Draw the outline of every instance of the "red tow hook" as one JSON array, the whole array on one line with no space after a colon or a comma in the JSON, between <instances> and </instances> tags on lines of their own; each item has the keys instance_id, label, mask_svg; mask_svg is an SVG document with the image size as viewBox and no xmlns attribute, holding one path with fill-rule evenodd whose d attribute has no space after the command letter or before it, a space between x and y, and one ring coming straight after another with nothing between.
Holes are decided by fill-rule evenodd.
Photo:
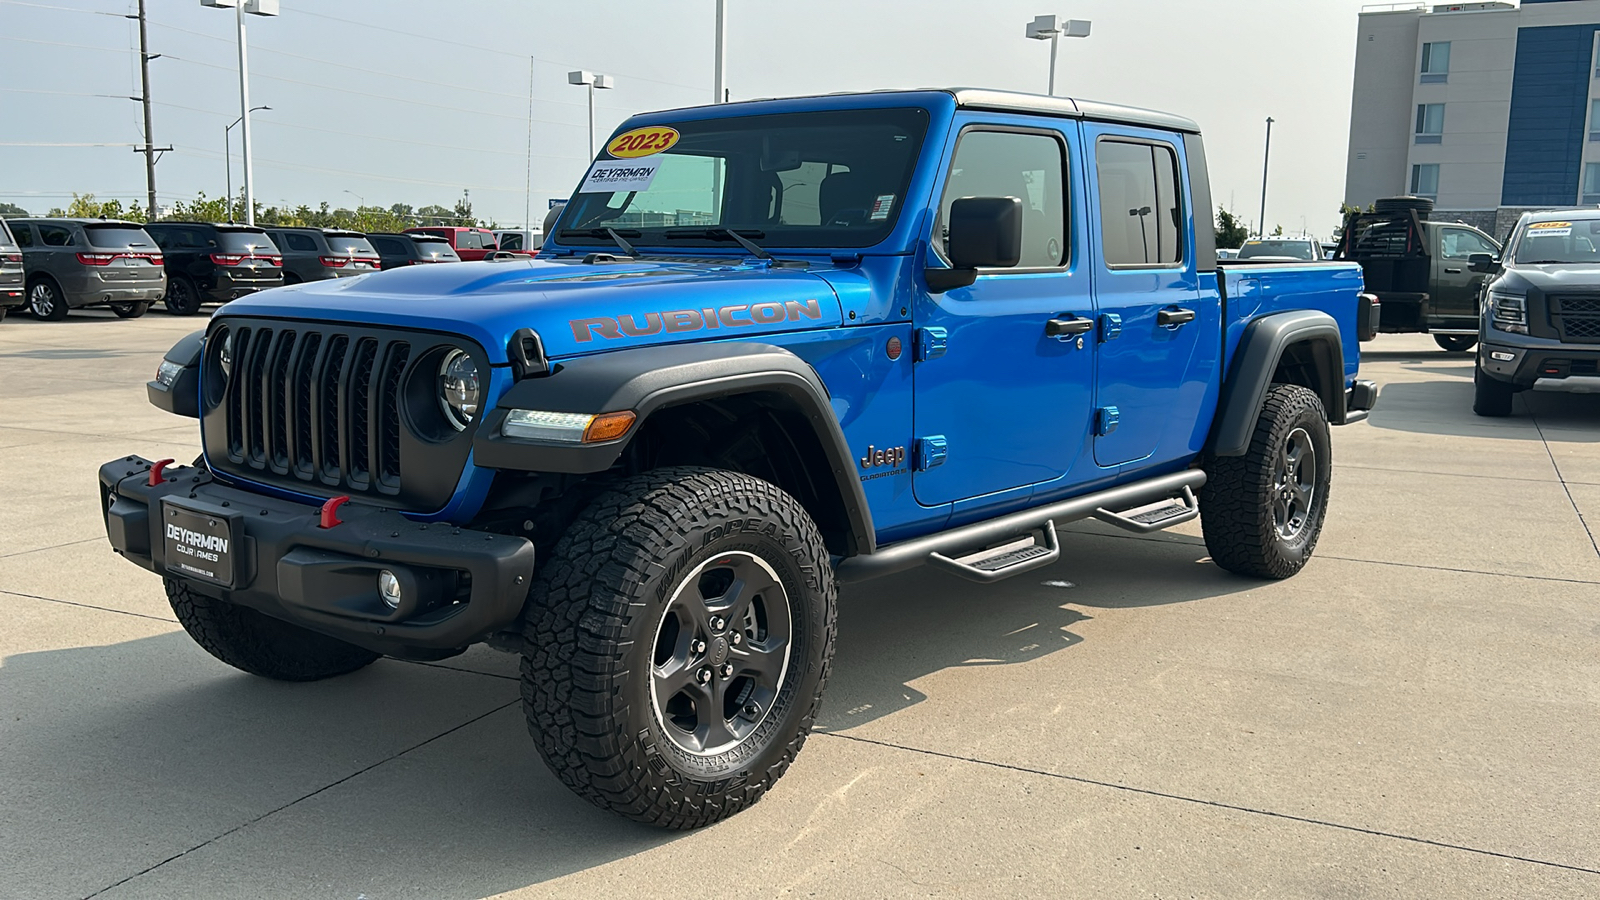
<instances>
[{"instance_id":1,"label":"red tow hook","mask_svg":"<svg viewBox=\"0 0 1600 900\"><path fill-rule=\"evenodd\" d=\"M169 458L160 460L154 463L149 472L148 485L152 487L156 486L164 482L163 473L165 468L170 464L175 463L174 459Z\"/></svg>"},{"instance_id":2,"label":"red tow hook","mask_svg":"<svg viewBox=\"0 0 1600 900\"><path fill-rule=\"evenodd\" d=\"M338 525L342 524L342 520L338 517L337 512L340 507L349 502L351 498L347 494L328 499L321 507L319 527L323 529L330 529Z\"/></svg>"}]
</instances>

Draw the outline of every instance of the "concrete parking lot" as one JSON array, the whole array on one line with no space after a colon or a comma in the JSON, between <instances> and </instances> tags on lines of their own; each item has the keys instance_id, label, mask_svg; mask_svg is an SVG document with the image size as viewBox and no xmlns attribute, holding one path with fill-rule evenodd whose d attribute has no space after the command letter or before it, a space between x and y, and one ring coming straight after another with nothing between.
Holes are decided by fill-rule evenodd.
<instances>
[{"instance_id":1,"label":"concrete parking lot","mask_svg":"<svg viewBox=\"0 0 1600 900\"><path fill-rule=\"evenodd\" d=\"M536 758L517 700L516 659L482 648L436 665L384 661L346 678L306 685L273 684L229 669L197 648L175 623L157 578L116 558L104 542L94 483L98 463L125 453L190 460L199 450L196 426L148 406L143 385L172 341L205 323L155 312L135 322L90 310L57 324L13 316L0 329L0 898L574 896L1600 897L1600 550L1600 397L1530 397L1510 420L1473 417L1470 356L1440 352L1427 337L1384 337L1367 346L1363 370L1385 387L1370 422L1336 430L1332 513L1314 561L1294 580L1250 582L1210 566L1196 527L1141 540L1092 524L1071 527L1057 567L985 589L926 570L845 590L836 667L819 728L787 777L754 809L696 834L663 833L607 815L569 794Z\"/></svg>"}]
</instances>

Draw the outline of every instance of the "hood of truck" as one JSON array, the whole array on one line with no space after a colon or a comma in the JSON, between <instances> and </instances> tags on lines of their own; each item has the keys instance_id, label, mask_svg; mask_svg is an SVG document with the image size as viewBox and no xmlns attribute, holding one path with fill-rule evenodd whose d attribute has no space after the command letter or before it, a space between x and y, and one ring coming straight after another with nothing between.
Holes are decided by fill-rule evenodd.
<instances>
[{"instance_id":1,"label":"hood of truck","mask_svg":"<svg viewBox=\"0 0 1600 900\"><path fill-rule=\"evenodd\" d=\"M830 264L797 269L753 260L699 259L587 263L577 260L526 259L404 267L350 278L295 285L254 294L224 306L218 316L241 315L330 322L362 323L461 335L481 344L496 364L506 362L506 346L513 333L524 327L538 332L551 359L636 346L731 338L841 325L840 299L824 277Z\"/></svg>"},{"instance_id":2,"label":"hood of truck","mask_svg":"<svg viewBox=\"0 0 1600 900\"><path fill-rule=\"evenodd\" d=\"M1530 288L1545 293L1560 293L1570 291L1591 293L1600 292L1600 264L1590 262L1530 264L1519 263L1506 269L1504 273L1491 287L1500 290L1524 291Z\"/></svg>"}]
</instances>

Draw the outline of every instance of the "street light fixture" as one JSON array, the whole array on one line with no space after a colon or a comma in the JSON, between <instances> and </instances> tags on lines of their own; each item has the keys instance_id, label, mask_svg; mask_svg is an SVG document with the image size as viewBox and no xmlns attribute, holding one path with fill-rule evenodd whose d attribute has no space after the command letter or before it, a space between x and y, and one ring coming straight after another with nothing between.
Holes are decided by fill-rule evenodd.
<instances>
[{"instance_id":1,"label":"street light fixture","mask_svg":"<svg viewBox=\"0 0 1600 900\"><path fill-rule=\"evenodd\" d=\"M231 184L231 129L241 124L243 116L225 127L225 138L224 149L227 192L225 196L229 223L233 222L233 206ZM270 106L252 107L251 112L271 110Z\"/></svg>"},{"instance_id":2,"label":"street light fixture","mask_svg":"<svg viewBox=\"0 0 1600 900\"><path fill-rule=\"evenodd\" d=\"M275 16L279 14L279 0L200 0L202 6L212 8L231 8L235 10L238 37L241 123L242 121L243 174L246 199L246 221L250 226L255 224L253 197L253 160L249 113L251 109L249 99L246 31L244 15Z\"/></svg>"},{"instance_id":3,"label":"street light fixture","mask_svg":"<svg viewBox=\"0 0 1600 900\"><path fill-rule=\"evenodd\" d=\"M581 70L568 73L569 85L587 86L588 104L589 156L592 161L595 156L595 100L594 91L598 89L610 89L614 87L614 80L612 76Z\"/></svg>"},{"instance_id":4,"label":"street light fixture","mask_svg":"<svg viewBox=\"0 0 1600 900\"><path fill-rule=\"evenodd\" d=\"M1092 23L1088 20L1071 19L1060 22L1056 16L1049 16L1038 16L1026 26L1026 38L1040 40L1050 40L1051 46L1048 95L1055 96L1055 80L1057 61L1058 39L1062 37L1077 38L1089 38Z\"/></svg>"},{"instance_id":5,"label":"street light fixture","mask_svg":"<svg viewBox=\"0 0 1600 900\"><path fill-rule=\"evenodd\" d=\"M359 206L358 209L366 206L364 197L349 189L344 189L342 192L350 194L357 197Z\"/></svg>"}]
</instances>

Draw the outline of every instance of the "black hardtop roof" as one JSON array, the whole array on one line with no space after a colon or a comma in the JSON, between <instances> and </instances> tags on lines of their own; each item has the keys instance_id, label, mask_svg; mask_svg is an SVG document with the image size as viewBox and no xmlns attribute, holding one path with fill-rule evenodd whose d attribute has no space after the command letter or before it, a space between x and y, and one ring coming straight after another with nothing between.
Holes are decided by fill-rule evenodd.
<instances>
[{"instance_id":1,"label":"black hardtop roof","mask_svg":"<svg viewBox=\"0 0 1600 900\"><path fill-rule=\"evenodd\" d=\"M366 236L366 233L353 230L333 227L299 226L290 226L286 225L280 226L264 226L267 231L292 231L320 233L326 236Z\"/></svg>"},{"instance_id":2,"label":"black hardtop roof","mask_svg":"<svg viewBox=\"0 0 1600 900\"><path fill-rule=\"evenodd\" d=\"M164 226L168 225L183 226L198 226L211 227L223 231L234 231L250 233L265 233L266 228L262 226L254 226L236 223L219 223L185 220L166 220L148 224L152 226Z\"/></svg>"},{"instance_id":3,"label":"black hardtop roof","mask_svg":"<svg viewBox=\"0 0 1600 900\"><path fill-rule=\"evenodd\" d=\"M1201 129L1194 120L1171 113L1099 101L971 87L947 87L836 93L763 98L711 106L686 107L682 109L725 109L745 104L760 104L778 100L796 100L864 96L879 97L896 94L943 93L953 96L958 108L1014 112L1143 126L1199 134Z\"/></svg>"},{"instance_id":4,"label":"black hardtop roof","mask_svg":"<svg viewBox=\"0 0 1600 900\"><path fill-rule=\"evenodd\" d=\"M28 216L26 217L13 217L6 219L10 223L69 223L87 225L121 226L139 228L145 227L145 223L121 220L81 217L66 217Z\"/></svg>"}]
</instances>

